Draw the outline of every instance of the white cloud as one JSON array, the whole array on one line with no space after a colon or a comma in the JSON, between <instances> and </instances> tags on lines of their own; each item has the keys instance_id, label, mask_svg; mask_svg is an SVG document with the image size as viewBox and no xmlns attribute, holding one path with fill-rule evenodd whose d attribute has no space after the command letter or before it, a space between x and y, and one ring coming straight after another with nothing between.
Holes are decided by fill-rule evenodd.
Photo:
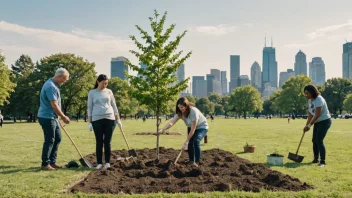
<instances>
[{"instance_id":1,"label":"white cloud","mask_svg":"<svg viewBox=\"0 0 352 198\"><path fill-rule=\"evenodd\" d=\"M136 48L131 40L125 40L115 36L106 34L102 32L97 32L75 28L67 32L63 32L45 29L27 27L16 24L0 21L0 48L6 56L6 63L9 65L14 63L18 59L21 54L27 54L31 56L34 62L53 53L73 53L83 57L91 62L96 62L96 71L109 74L109 68L111 57L122 56L134 59L128 51Z\"/></svg>"},{"instance_id":2,"label":"white cloud","mask_svg":"<svg viewBox=\"0 0 352 198\"><path fill-rule=\"evenodd\" d=\"M250 23L245 23L244 26L249 27L254 27L254 24Z\"/></svg>"},{"instance_id":3,"label":"white cloud","mask_svg":"<svg viewBox=\"0 0 352 198\"><path fill-rule=\"evenodd\" d=\"M197 32L210 35L219 36L225 35L231 33L235 31L236 27L234 26L229 25L225 24L218 24L220 25L212 26L192 26L188 29L190 29L190 31Z\"/></svg>"},{"instance_id":4,"label":"white cloud","mask_svg":"<svg viewBox=\"0 0 352 198\"><path fill-rule=\"evenodd\" d=\"M335 33L339 31L343 31L347 29L351 29L352 27L352 20L349 20L348 22L341 24L333 25L318 29L313 32L306 34L310 39L315 39L323 37L328 36Z\"/></svg>"}]
</instances>

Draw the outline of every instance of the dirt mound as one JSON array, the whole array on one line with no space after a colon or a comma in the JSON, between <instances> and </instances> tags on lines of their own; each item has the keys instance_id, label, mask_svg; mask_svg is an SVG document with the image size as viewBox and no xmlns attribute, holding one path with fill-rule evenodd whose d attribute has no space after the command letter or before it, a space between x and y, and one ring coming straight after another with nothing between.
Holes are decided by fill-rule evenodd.
<instances>
[{"instance_id":1,"label":"dirt mound","mask_svg":"<svg viewBox=\"0 0 352 198\"><path fill-rule=\"evenodd\" d=\"M179 164L175 166L173 162L178 154L179 150L160 148L160 161L155 161L156 153L155 149L148 149L136 150L139 156L136 165L133 160L125 161L115 161L120 156L125 157L129 156L126 150L118 151L114 151L112 155L111 169L103 170L94 170L82 181L72 187L71 192L102 193L118 194L119 193L140 194L161 192L174 193L202 192L211 191L222 191L237 190L258 192L262 189L277 191L298 191L311 189L312 187L305 183L300 182L300 180L270 169L261 164L254 164L229 152L218 149L207 150L202 152L202 162L200 167L196 168L187 163L188 155L184 152L179 160ZM95 165L95 155L90 155L86 158Z\"/></svg>"}]
</instances>

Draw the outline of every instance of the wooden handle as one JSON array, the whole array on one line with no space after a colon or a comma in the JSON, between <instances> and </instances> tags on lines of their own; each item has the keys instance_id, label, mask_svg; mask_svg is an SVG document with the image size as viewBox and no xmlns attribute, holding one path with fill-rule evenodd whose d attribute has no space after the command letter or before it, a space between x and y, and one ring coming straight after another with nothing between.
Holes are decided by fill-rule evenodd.
<instances>
[{"instance_id":1,"label":"wooden handle","mask_svg":"<svg viewBox=\"0 0 352 198\"><path fill-rule=\"evenodd\" d=\"M176 159L174 163L175 164L176 164L180 157L182 153L183 149L182 148Z\"/></svg>"},{"instance_id":2,"label":"wooden handle","mask_svg":"<svg viewBox=\"0 0 352 198\"><path fill-rule=\"evenodd\" d=\"M305 134L305 132L303 132L303 134L301 138L300 142L297 149L296 154L297 155L301 144L304 136Z\"/></svg>"},{"instance_id":3,"label":"wooden handle","mask_svg":"<svg viewBox=\"0 0 352 198\"><path fill-rule=\"evenodd\" d=\"M62 129L63 129L66 134L67 135L74 146L79 154L82 159L83 157L83 156L79 150L75 143L71 137L62 124L58 119L57 121Z\"/></svg>"},{"instance_id":4,"label":"wooden handle","mask_svg":"<svg viewBox=\"0 0 352 198\"><path fill-rule=\"evenodd\" d=\"M130 149L130 148L124 133L121 127L119 127L125 141L128 148L129 151Z\"/></svg>"}]
</instances>

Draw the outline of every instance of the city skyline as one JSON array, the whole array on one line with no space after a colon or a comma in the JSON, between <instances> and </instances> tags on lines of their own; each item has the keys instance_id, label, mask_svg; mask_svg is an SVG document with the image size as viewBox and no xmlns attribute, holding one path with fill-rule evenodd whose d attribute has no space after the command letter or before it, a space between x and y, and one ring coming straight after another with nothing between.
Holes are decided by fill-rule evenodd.
<instances>
[{"instance_id":1,"label":"city skyline","mask_svg":"<svg viewBox=\"0 0 352 198\"><path fill-rule=\"evenodd\" d=\"M351 1L327 2L322 3L316 0L308 1L301 0L283 3L277 0L273 0L270 4L260 1L253 2L231 1L225 1L220 5L215 7L211 1L204 1L200 4L183 0L176 2L166 2L158 0L146 3L116 1L112 2L96 2L89 0L83 5L86 12L76 12L83 8L81 3L64 0L59 2L47 2L43 0L39 0L25 6L18 6L18 1L7 1L2 3L2 11L0 13L0 48L6 56L6 62L10 67L23 53L31 56L34 62L53 53L74 53L96 64L96 72L110 75L110 57L124 56L135 64L139 63L128 51L135 48L128 35L139 35L135 27L136 24L148 31L149 25L148 17L152 16L154 8L161 13L168 10L167 26L173 23L177 24L172 37L187 29L188 31L178 50L193 51L191 58L187 60L185 69L186 77L197 75L206 75L212 67L227 72L227 79L231 80L230 76L228 55L237 54L241 56L241 75L250 75L251 64L256 60L262 67L261 52L264 44L263 40L266 33L274 38L279 72L294 68L295 60L294 56L300 48L307 56L307 60L317 57L323 57L326 67L326 78L337 77L342 77L342 46L346 41L352 41L352 17L350 13ZM112 12L121 7L125 9L120 12ZM187 5L188 9L184 11L183 2ZM12 10L17 10L17 15L12 14ZM128 13L135 13L132 18ZM292 15L292 10L298 13ZM211 9L212 15L207 14ZM66 7L69 2L71 7Z\"/></svg>"}]
</instances>

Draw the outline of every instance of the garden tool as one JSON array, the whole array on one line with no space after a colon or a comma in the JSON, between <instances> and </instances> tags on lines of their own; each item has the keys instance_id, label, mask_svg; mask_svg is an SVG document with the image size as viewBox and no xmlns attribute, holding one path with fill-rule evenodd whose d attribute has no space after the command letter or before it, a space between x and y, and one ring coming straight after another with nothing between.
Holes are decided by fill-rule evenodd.
<instances>
[{"instance_id":1,"label":"garden tool","mask_svg":"<svg viewBox=\"0 0 352 198\"><path fill-rule=\"evenodd\" d=\"M81 158L79 160L82 166L85 167L91 168L93 167L91 163L88 160L84 159L84 158L80 151L71 137L64 127L64 125L58 120L57 120L60 126L64 131L76 149L79 154Z\"/></svg>"},{"instance_id":2,"label":"garden tool","mask_svg":"<svg viewBox=\"0 0 352 198\"><path fill-rule=\"evenodd\" d=\"M295 162L299 163L303 161L304 156L302 156L298 155L298 152L304 136L305 134L305 133L304 131L302 136L296 152L296 154L289 152L288 159L289 159Z\"/></svg>"}]
</instances>

